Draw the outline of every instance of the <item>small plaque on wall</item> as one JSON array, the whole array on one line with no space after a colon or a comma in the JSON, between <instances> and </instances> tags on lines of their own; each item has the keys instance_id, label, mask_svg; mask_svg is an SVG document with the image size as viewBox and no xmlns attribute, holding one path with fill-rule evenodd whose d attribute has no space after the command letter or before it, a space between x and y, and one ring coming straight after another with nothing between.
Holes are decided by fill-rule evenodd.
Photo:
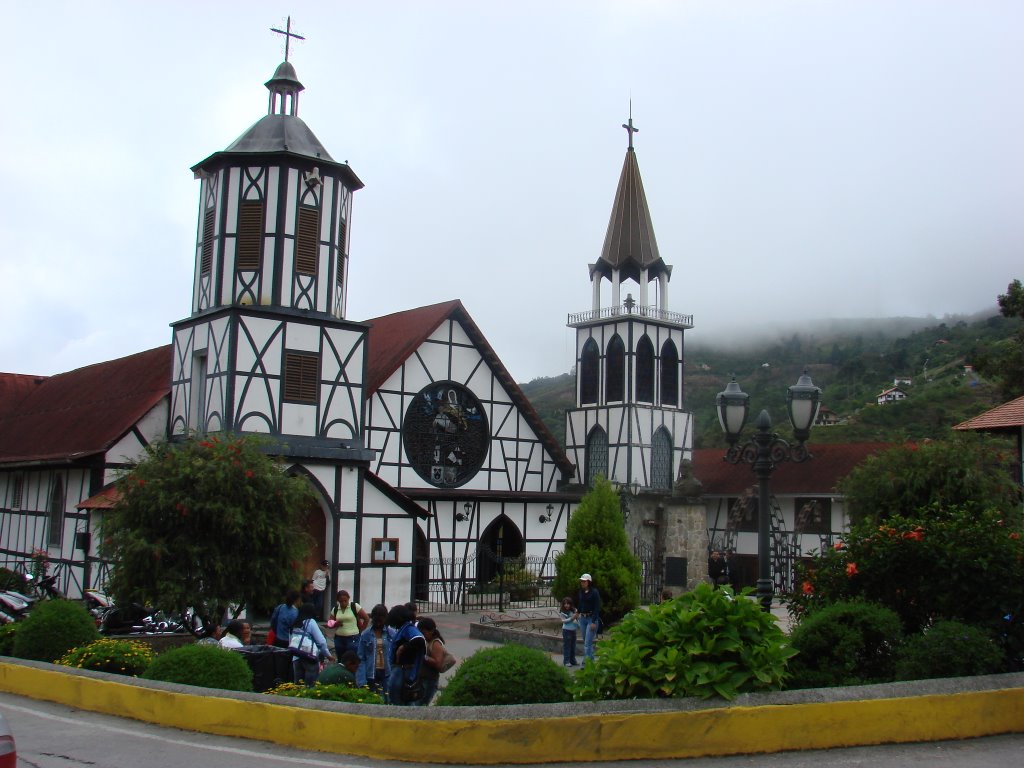
<instances>
[{"instance_id":1,"label":"small plaque on wall","mask_svg":"<svg viewBox=\"0 0 1024 768\"><path fill-rule=\"evenodd\" d=\"M664 585L670 587L685 587L687 583L687 558L681 557L665 557L665 564Z\"/></svg>"},{"instance_id":2,"label":"small plaque on wall","mask_svg":"<svg viewBox=\"0 0 1024 768\"><path fill-rule=\"evenodd\" d=\"M371 559L373 563L396 563L398 556L398 548L399 540L396 538L373 538L372 542Z\"/></svg>"}]
</instances>

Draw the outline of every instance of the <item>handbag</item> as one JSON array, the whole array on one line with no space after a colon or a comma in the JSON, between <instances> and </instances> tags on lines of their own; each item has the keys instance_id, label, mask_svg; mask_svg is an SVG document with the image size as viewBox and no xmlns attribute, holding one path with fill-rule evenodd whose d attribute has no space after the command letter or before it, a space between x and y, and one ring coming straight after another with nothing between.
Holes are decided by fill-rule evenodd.
<instances>
[{"instance_id":1,"label":"handbag","mask_svg":"<svg viewBox=\"0 0 1024 768\"><path fill-rule=\"evenodd\" d=\"M311 635L303 628L300 632L293 631L289 641L289 648L293 656L309 661L319 661L319 655L317 651L316 645Z\"/></svg>"},{"instance_id":2,"label":"handbag","mask_svg":"<svg viewBox=\"0 0 1024 768\"><path fill-rule=\"evenodd\" d=\"M275 645L277 638L275 629L272 626L267 633L266 638L266 645Z\"/></svg>"},{"instance_id":3,"label":"handbag","mask_svg":"<svg viewBox=\"0 0 1024 768\"><path fill-rule=\"evenodd\" d=\"M440 669L441 672L446 672L456 665L458 661L457 657L445 649Z\"/></svg>"},{"instance_id":4,"label":"handbag","mask_svg":"<svg viewBox=\"0 0 1024 768\"><path fill-rule=\"evenodd\" d=\"M410 704L420 701L424 694L424 689L422 677L418 677L413 680L404 679L403 681L401 694L402 702L406 704Z\"/></svg>"}]
</instances>

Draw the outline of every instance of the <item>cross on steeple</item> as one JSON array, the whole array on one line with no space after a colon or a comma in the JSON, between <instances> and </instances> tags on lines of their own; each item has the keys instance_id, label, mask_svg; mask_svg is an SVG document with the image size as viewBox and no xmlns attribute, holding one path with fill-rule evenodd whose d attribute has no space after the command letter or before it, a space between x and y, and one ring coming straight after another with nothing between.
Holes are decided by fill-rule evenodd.
<instances>
[{"instance_id":1,"label":"cross on steeple","mask_svg":"<svg viewBox=\"0 0 1024 768\"><path fill-rule=\"evenodd\" d=\"M290 31L290 15L287 18L286 30L282 30L275 28L271 28L272 32L284 35L286 40L285 53L285 62L288 61L290 45L290 39L294 37L299 40L305 40L304 36L299 35Z\"/></svg>"},{"instance_id":2,"label":"cross on steeple","mask_svg":"<svg viewBox=\"0 0 1024 768\"><path fill-rule=\"evenodd\" d=\"M631 115L631 105L630 108L630 116L627 124L623 124L622 127L628 131L628 148L631 152L633 149L633 134L637 133L639 129L634 127Z\"/></svg>"}]
</instances>

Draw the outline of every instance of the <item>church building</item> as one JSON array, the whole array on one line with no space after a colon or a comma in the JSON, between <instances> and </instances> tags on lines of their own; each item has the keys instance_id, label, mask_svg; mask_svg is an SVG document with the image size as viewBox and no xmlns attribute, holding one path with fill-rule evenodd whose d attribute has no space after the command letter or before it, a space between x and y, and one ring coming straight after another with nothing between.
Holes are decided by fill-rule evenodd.
<instances>
[{"instance_id":1,"label":"church building","mask_svg":"<svg viewBox=\"0 0 1024 768\"><path fill-rule=\"evenodd\" d=\"M572 510L597 474L640 492L667 492L691 445L691 415L683 411L683 333L692 319L667 311L669 268L659 256L629 130L629 144L603 251L590 271L595 293L592 310L569 318L577 334L577 399L567 418L566 450L551 434L458 299L360 322L346 316L352 212L362 180L346 162L337 162L297 113L302 84L287 56L268 82L268 112L225 149L214 153L191 168L200 186L190 315L173 323L171 345L49 377L0 373L0 566L26 570L33 555L46 557L69 597L103 584L110 567L100 533L104 512L117 502L117 477L155 441L216 432L262 435L291 471L309 478L319 503L307 513L306 526L315 544L302 568L308 575L323 558L331 563L332 586L349 589L362 604L424 601L428 606L458 605L472 585L491 579L499 563L514 557L540 580L551 577ZM601 308L601 281L611 281L610 306ZM637 283L639 300L620 295L627 280ZM651 282L656 284L655 300L648 306Z\"/></svg>"}]
</instances>

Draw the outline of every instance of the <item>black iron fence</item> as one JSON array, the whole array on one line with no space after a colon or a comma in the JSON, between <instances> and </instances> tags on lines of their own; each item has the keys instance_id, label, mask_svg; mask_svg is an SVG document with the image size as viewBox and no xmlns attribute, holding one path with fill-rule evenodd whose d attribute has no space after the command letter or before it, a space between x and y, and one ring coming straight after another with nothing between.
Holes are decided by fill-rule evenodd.
<instances>
[{"instance_id":1,"label":"black iron fence","mask_svg":"<svg viewBox=\"0 0 1024 768\"><path fill-rule=\"evenodd\" d=\"M639 538L634 538L633 551L636 558L640 561L641 569L640 601L642 605L648 605L659 601L662 594L664 573L663 565L655 555L654 546Z\"/></svg>"},{"instance_id":2,"label":"black iron fence","mask_svg":"<svg viewBox=\"0 0 1024 768\"><path fill-rule=\"evenodd\" d=\"M476 553L465 558L438 558L424 559L417 563L416 573L426 577L426 584L417 584L417 601L424 612L493 610L502 611L513 609L552 607L559 605L560 598L551 593L551 584L555 576L554 553L547 557L537 556L503 556L481 545Z\"/></svg>"}]
</instances>

